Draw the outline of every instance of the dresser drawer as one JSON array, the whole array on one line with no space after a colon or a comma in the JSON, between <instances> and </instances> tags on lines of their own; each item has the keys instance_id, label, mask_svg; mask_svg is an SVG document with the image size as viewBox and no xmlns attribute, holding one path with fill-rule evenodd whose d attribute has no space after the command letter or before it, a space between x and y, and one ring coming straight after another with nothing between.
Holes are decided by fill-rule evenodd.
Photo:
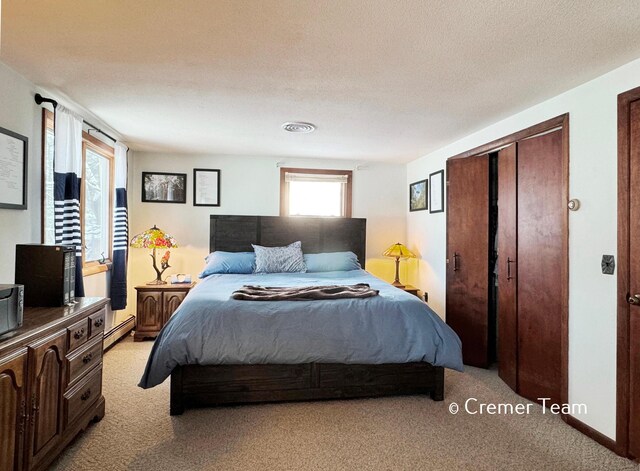
<instances>
[{"instance_id":1,"label":"dresser drawer","mask_svg":"<svg viewBox=\"0 0 640 471\"><path fill-rule=\"evenodd\" d=\"M90 341L67 356L67 383L68 387L72 386L88 371L97 365L101 363L103 352L103 340L101 336L96 339Z\"/></svg>"},{"instance_id":2,"label":"dresser drawer","mask_svg":"<svg viewBox=\"0 0 640 471\"><path fill-rule=\"evenodd\" d=\"M103 333L105 328L106 308L101 309L101 310L94 313L89 316L89 338L92 338L99 334Z\"/></svg>"},{"instance_id":3,"label":"dresser drawer","mask_svg":"<svg viewBox=\"0 0 640 471\"><path fill-rule=\"evenodd\" d=\"M92 404L101 396L102 380L102 364L91 372L74 387L64 394L65 427L72 423L85 412L89 409Z\"/></svg>"},{"instance_id":4,"label":"dresser drawer","mask_svg":"<svg viewBox=\"0 0 640 471\"><path fill-rule=\"evenodd\" d=\"M68 334L68 338L69 352L76 348L85 343L88 338L89 331L88 326L88 320L89 319L85 318L72 325L67 328Z\"/></svg>"}]
</instances>

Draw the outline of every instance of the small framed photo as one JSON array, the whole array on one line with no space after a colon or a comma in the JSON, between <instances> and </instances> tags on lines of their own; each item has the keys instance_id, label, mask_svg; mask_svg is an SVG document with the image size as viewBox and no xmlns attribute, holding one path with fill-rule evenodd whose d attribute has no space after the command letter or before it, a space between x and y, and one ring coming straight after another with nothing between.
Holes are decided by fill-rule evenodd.
<instances>
[{"instance_id":1,"label":"small framed photo","mask_svg":"<svg viewBox=\"0 0 640 471\"><path fill-rule=\"evenodd\" d=\"M0 127L0 208L25 210L27 207L27 167L28 139L29 138Z\"/></svg>"},{"instance_id":2,"label":"small framed photo","mask_svg":"<svg viewBox=\"0 0 640 471\"><path fill-rule=\"evenodd\" d=\"M194 183L193 204L195 206L207 206L220 207L220 177L221 173L219 169L194 169L193 178Z\"/></svg>"},{"instance_id":3,"label":"small framed photo","mask_svg":"<svg viewBox=\"0 0 640 471\"><path fill-rule=\"evenodd\" d=\"M187 175L182 173L144 172L142 172L142 202L167 203L177 203L186 204Z\"/></svg>"},{"instance_id":4,"label":"small framed photo","mask_svg":"<svg viewBox=\"0 0 640 471\"><path fill-rule=\"evenodd\" d=\"M430 204L429 213L437 213L444 212L444 170L440 170L429 175Z\"/></svg>"},{"instance_id":5,"label":"small framed photo","mask_svg":"<svg viewBox=\"0 0 640 471\"><path fill-rule=\"evenodd\" d=\"M428 182L425 178L425 180L418 181L410 184L409 191L409 201L410 211L416 211L427 210L428 204Z\"/></svg>"}]
</instances>

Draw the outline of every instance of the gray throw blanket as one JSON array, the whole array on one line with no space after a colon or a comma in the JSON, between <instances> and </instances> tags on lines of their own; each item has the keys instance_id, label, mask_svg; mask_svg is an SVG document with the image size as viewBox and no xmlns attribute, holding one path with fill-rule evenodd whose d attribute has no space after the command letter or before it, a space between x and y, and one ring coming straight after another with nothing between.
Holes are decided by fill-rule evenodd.
<instances>
[{"instance_id":1,"label":"gray throw blanket","mask_svg":"<svg viewBox=\"0 0 640 471\"><path fill-rule=\"evenodd\" d=\"M282 301L286 300L291 301L318 300L353 298L365 298L378 295L379 291L370 288L369 284L363 283L352 285L339 285L296 287L268 287L249 285L244 285L241 289L237 290L232 293L232 298L238 300L263 301Z\"/></svg>"}]
</instances>

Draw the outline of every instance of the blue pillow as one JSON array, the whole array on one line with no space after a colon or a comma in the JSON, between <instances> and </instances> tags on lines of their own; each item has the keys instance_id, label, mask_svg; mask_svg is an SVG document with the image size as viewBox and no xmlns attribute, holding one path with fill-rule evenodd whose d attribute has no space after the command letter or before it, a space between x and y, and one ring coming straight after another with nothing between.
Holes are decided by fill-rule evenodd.
<instances>
[{"instance_id":1,"label":"blue pillow","mask_svg":"<svg viewBox=\"0 0 640 471\"><path fill-rule=\"evenodd\" d=\"M307 271L301 247L301 242L298 241L284 247L265 247L252 244L255 252L255 268L254 273L303 273Z\"/></svg>"},{"instance_id":2,"label":"blue pillow","mask_svg":"<svg viewBox=\"0 0 640 471\"><path fill-rule=\"evenodd\" d=\"M304 256L304 260L307 266L307 272L345 271L362 269L361 268L356 255L352 252L348 251L349 252L334 252L328 253L306 254Z\"/></svg>"},{"instance_id":3,"label":"blue pillow","mask_svg":"<svg viewBox=\"0 0 640 471\"><path fill-rule=\"evenodd\" d=\"M199 274L199 278L203 278L212 274L252 274L255 263L255 254L252 252L230 252L216 251L205 257L206 265L203 271Z\"/></svg>"}]
</instances>

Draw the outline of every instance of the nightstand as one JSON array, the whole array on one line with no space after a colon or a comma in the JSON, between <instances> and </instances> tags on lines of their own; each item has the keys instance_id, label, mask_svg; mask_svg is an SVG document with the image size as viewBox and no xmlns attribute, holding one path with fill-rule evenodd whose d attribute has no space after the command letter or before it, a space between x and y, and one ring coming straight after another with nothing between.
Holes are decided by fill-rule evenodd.
<instances>
[{"instance_id":1,"label":"nightstand","mask_svg":"<svg viewBox=\"0 0 640 471\"><path fill-rule=\"evenodd\" d=\"M409 293L414 295L422 300L426 302L428 301L428 295L425 291L424 298L419 294L419 289L411 285L406 284L403 288L399 288Z\"/></svg>"},{"instance_id":2,"label":"nightstand","mask_svg":"<svg viewBox=\"0 0 640 471\"><path fill-rule=\"evenodd\" d=\"M155 338L187 295L190 289L194 287L195 283L189 284L142 285L135 287L137 294L137 306L136 325L134 337L134 341L140 341L146 338Z\"/></svg>"}]
</instances>

